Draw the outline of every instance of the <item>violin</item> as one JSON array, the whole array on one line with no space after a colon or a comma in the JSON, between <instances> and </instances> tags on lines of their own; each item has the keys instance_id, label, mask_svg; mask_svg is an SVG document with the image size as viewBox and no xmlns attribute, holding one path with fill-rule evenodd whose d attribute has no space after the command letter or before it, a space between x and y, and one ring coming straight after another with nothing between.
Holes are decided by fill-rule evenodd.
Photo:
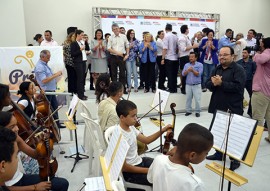
<instances>
[{"instance_id":1,"label":"violin","mask_svg":"<svg viewBox=\"0 0 270 191\"><path fill-rule=\"evenodd\" d=\"M163 148L162 150L163 154L167 154L167 152L168 152L170 148L170 147L171 142L175 147L176 141L175 139L174 141L174 131L176 116L174 107L176 107L176 104L175 103L171 103L170 107L172 112L173 118L172 129L169 129L166 134Z\"/></svg>"},{"instance_id":2,"label":"violin","mask_svg":"<svg viewBox=\"0 0 270 191\"><path fill-rule=\"evenodd\" d=\"M53 145L54 143L53 139L44 137L44 139L39 141L39 142L37 145L36 150L39 156L38 158L39 170L39 175L41 180L44 181L48 181L53 177L54 177L56 172L58 168L58 163L55 157L53 157L52 153L53 149Z\"/></svg>"},{"instance_id":3,"label":"violin","mask_svg":"<svg viewBox=\"0 0 270 191\"><path fill-rule=\"evenodd\" d=\"M17 104L12 100L11 99L11 104L13 107L12 111L14 116L17 120L17 124L19 129L18 135L30 146L34 148L35 148L38 141L33 135L32 137L33 131L32 127L36 129L38 128Z\"/></svg>"},{"instance_id":4,"label":"violin","mask_svg":"<svg viewBox=\"0 0 270 191\"><path fill-rule=\"evenodd\" d=\"M60 131L57 125L54 120L52 115L51 106L49 101L46 96L44 92L34 77L34 76L32 73L29 77L30 81L31 81L39 88L41 93L40 94L37 98L36 101L36 107L38 112L37 117L38 124L39 124L51 130L54 136L53 139L55 142L59 142L61 140L61 136Z\"/></svg>"}]
</instances>

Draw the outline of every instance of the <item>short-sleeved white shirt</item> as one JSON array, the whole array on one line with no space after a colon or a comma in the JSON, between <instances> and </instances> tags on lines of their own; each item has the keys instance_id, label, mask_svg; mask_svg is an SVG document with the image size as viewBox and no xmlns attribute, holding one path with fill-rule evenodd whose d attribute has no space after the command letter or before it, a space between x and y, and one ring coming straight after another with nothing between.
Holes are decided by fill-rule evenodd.
<instances>
[{"instance_id":1,"label":"short-sleeved white shirt","mask_svg":"<svg viewBox=\"0 0 270 191\"><path fill-rule=\"evenodd\" d=\"M26 108L28 105L28 101L25 99L21 100L17 103L22 105ZM32 105L33 108L35 108L35 104L34 101L30 101ZM31 120L33 118L35 114L32 114L31 116Z\"/></svg>"},{"instance_id":2,"label":"short-sleeved white shirt","mask_svg":"<svg viewBox=\"0 0 270 191\"><path fill-rule=\"evenodd\" d=\"M120 131L125 139L128 143L130 147L127 153L126 158L126 162L129 164L134 166L140 164L142 162L142 158L138 155L137 149L137 137L140 133L141 132L134 127L135 126L130 126L130 131L126 131L122 129L118 124L117 127L118 128L120 128Z\"/></svg>"},{"instance_id":3,"label":"short-sleeved white shirt","mask_svg":"<svg viewBox=\"0 0 270 191\"><path fill-rule=\"evenodd\" d=\"M173 163L170 161L168 156L164 155L158 155L154 160L148 171L147 178L150 183L153 183L153 191L203 191L205 190L202 182L197 176L193 174L190 168L182 165Z\"/></svg>"}]
</instances>

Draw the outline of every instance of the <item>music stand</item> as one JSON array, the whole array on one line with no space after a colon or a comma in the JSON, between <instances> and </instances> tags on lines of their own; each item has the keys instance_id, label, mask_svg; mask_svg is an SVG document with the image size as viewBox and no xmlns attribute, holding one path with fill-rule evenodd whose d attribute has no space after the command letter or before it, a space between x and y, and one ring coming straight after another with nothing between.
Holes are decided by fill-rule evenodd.
<instances>
[{"instance_id":1,"label":"music stand","mask_svg":"<svg viewBox=\"0 0 270 191\"><path fill-rule=\"evenodd\" d=\"M159 105L158 111L157 109L156 109L159 113L159 121L160 135L161 133L160 140L160 144L152 149L146 152L158 152L162 153L163 152L162 135L162 114L164 111L168 100L169 94L169 92L158 89L157 89L156 93L154 97L153 102L151 106L152 107L158 103Z\"/></svg>"},{"instance_id":2,"label":"music stand","mask_svg":"<svg viewBox=\"0 0 270 191\"><path fill-rule=\"evenodd\" d=\"M76 165L80 160L84 159L88 159L89 157L89 156L79 153L78 147L77 132L77 128L75 124L77 124L76 117L77 106L80 100L79 99L76 95L74 95L71 102L70 106L67 113L67 118L68 116L69 121L64 122L66 126L69 130L74 130L75 134L76 153L69 156L63 156L66 158L71 158L75 159L73 166L72 170L71 168L71 173L73 172ZM73 118L73 122L72 120Z\"/></svg>"},{"instance_id":3,"label":"music stand","mask_svg":"<svg viewBox=\"0 0 270 191\"><path fill-rule=\"evenodd\" d=\"M262 136L263 128L257 125L257 121L252 119L247 118L234 114L230 114L229 119L228 128L221 122L224 121L226 117L226 113L217 110L213 119L210 129L214 136L214 148L224 154L226 158L226 154L227 155L234 159L239 161L251 167L253 165L260 142L261 136ZM228 191L230 191L231 183L235 184L236 186L240 186L248 182L248 180L240 175L232 171L232 161L230 164L230 168L225 168L225 164L221 165L215 162L210 163L212 164L206 164L206 167L229 181L228 184ZM246 135L244 136L240 136L244 128ZM234 140L241 142L241 144L233 144ZM217 135L223 135L219 132L225 132L224 137ZM225 141L225 149L224 146L223 141ZM222 191L223 189L223 181L222 183Z\"/></svg>"}]
</instances>

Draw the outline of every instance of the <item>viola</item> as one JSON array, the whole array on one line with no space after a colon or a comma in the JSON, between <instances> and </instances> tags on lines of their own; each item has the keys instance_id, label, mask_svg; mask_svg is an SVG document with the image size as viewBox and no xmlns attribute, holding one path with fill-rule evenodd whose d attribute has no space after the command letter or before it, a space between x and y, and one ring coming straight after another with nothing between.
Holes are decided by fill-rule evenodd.
<instances>
[{"instance_id":1,"label":"viola","mask_svg":"<svg viewBox=\"0 0 270 191\"><path fill-rule=\"evenodd\" d=\"M171 103L170 107L172 112L173 118L172 128L168 130L166 134L164 143L163 148L162 150L163 154L167 154L168 150L169 151L171 143L172 144L175 146L176 141L174 139L174 131L176 116L174 107L176 107L176 104L175 103Z\"/></svg>"},{"instance_id":2,"label":"viola","mask_svg":"<svg viewBox=\"0 0 270 191\"><path fill-rule=\"evenodd\" d=\"M60 131L58 127L53 118L52 113L51 106L49 101L46 96L44 92L38 83L34 78L34 76L32 73L29 77L30 81L31 81L39 88L41 93L40 94L35 101L36 107L38 112L37 116L37 120L38 124L39 124L52 131L53 135L54 135L53 139L55 142L59 142L61 140L61 136Z\"/></svg>"},{"instance_id":3,"label":"viola","mask_svg":"<svg viewBox=\"0 0 270 191\"><path fill-rule=\"evenodd\" d=\"M39 156L38 158L39 170L39 175L41 180L43 181L47 181L54 177L56 172L58 168L58 163L55 157L53 157L52 153L53 149L53 145L54 143L53 139L44 137L44 139L40 140L38 144L37 145L36 150Z\"/></svg>"}]
</instances>

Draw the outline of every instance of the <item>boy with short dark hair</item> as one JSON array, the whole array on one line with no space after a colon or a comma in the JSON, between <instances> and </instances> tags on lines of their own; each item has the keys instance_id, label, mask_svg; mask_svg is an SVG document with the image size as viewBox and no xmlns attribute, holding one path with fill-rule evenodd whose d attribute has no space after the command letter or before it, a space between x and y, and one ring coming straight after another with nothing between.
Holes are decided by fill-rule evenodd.
<instances>
[{"instance_id":1,"label":"boy with short dark hair","mask_svg":"<svg viewBox=\"0 0 270 191\"><path fill-rule=\"evenodd\" d=\"M203 183L197 176L192 173L191 167L189 167L189 163L198 164L204 160L213 145L213 136L211 132L207 129L202 126L195 123L190 123L184 127L180 134L178 138L176 153L172 156L161 155L157 156L151 166L150 166L147 178L149 182L153 183L153 191L200 191L204 190Z\"/></svg>"},{"instance_id":2,"label":"boy with short dark hair","mask_svg":"<svg viewBox=\"0 0 270 191\"><path fill-rule=\"evenodd\" d=\"M148 157L143 157L143 158L138 155L137 148L137 140L143 143L148 144L154 141L162 135L162 134L172 127L168 125L162 128L161 133L159 131L149 136L145 136L138 130L134 126L137 121L137 106L133 102L126 100L122 100L117 104L116 109L117 114L120 119L120 124L115 128L120 128L120 131L128 143L130 147L127 153L126 157L126 161L125 161L122 169L124 178L126 181L134 183L148 185L152 185L147 180L147 175L149 166L153 163L153 159Z\"/></svg>"}]
</instances>

